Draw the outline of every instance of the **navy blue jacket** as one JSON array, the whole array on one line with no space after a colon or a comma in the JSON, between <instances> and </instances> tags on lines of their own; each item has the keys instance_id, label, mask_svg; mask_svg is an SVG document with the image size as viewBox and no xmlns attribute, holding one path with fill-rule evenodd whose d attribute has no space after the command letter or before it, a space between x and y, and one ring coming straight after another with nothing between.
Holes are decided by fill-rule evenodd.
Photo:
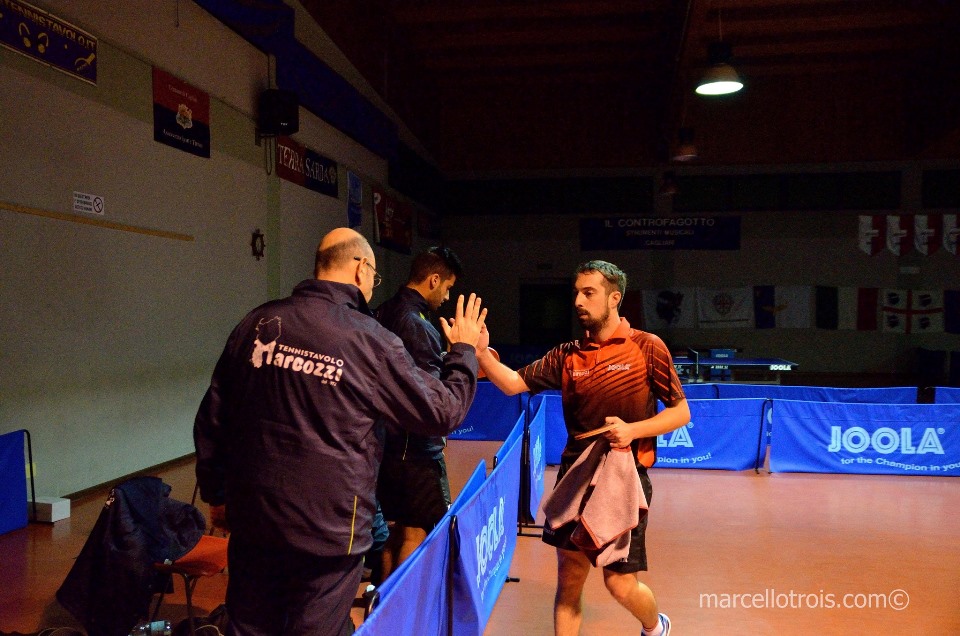
<instances>
[{"instance_id":1,"label":"navy blue jacket","mask_svg":"<svg viewBox=\"0 0 960 636\"><path fill-rule=\"evenodd\" d=\"M419 368L423 369L435 377L439 377L444 353L444 339L431 321L432 314L426 299L416 290L404 286L392 297L379 306L375 313L380 323L399 337ZM406 431L395 433L388 430L385 445L385 456L400 460L413 459L441 459L445 446L445 438L441 436L426 436Z\"/></svg>"},{"instance_id":2,"label":"navy blue jacket","mask_svg":"<svg viewBox=\"0 0 960 636\"><path fill-rule=\"evenodd\" d=\"M439 379L417 368L402 342L373 318L359 289L351 285L311 279L299 283L290 297L266 303L248 314L231 333L195 420L194 436L197 453L197 476L202 498L212 504L226 503L231 539L250 544L292 549L323 556L358 555L370 549L377 472L382 457L385 428L410 430L427 435L444 435L455 429L466 415L476 391L477 363L474 346L456 343L445 358Z\"/></svg>"}]
</instances>

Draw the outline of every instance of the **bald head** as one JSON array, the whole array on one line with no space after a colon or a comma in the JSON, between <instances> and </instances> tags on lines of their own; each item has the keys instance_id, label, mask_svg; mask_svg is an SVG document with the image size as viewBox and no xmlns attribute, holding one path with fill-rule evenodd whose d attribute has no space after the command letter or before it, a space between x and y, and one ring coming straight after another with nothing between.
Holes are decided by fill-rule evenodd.
<instances>
[{"instance_id":1,"label":"bald head","mask_svg":"<svg viewBox=\"0 0 960 636\"><path fill-rule=\"evenodd\" d=\"M315 259L315 277L319 279L334 279L339 280L338 276L352 272L356 264L354 257L358 256L373 259L373 251L366 239L356 231L348 228L336 228L323 237L317 248Z\"/></svg>"},{"instance_id":2,"label":"bald head","mask_svg":"<svg viewBox=\"0 0 960 636\"><path fill-rule=\"evenodd\" d=\"M373 251L367 240L356 231L348 228L336 228L323 237L316 250L314 275L316 279L356 285L369 303L372 297L375 266L375 259Z\"/></svg>"}]
</instances>

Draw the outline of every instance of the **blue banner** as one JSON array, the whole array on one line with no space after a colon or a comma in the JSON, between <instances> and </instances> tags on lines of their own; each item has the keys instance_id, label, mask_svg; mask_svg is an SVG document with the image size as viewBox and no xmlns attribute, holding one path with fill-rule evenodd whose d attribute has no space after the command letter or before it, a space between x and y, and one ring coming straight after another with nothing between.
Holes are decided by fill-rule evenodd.
<instances>
[{"instance_id":1,"label":"blue banner","mask_svg":"<svg viewBox=\"0 0 960 636\"><path fill-rule=\"evenodd\" d=\"M517 440L491 472L481 488L465 502L456 514L456 529L459 546L459 554L454 568L453 633L459 636L481 636L497 598L506 580L517 542L518 502L521 456L521 440Z\"/></svg>"},{"instance_id":2,"label":"blue banner","mask_svg":"<svg viewBox=\"0 0 960 636\"><path fill-rule=\"evenodd\" d=\"M447 633L448 602L446 593L450 546L449 516L445 516L413 554L378 587L380 602L355 633L371 635L416 634L441 636Z\"/></svg>"},{"instance_id":3,"label":"blue banner","mask_svg":"<svg viewBox=\"0 0 960 636\"><path fill-rule=\"evenodd\" d=\"M916 404L917 387L851 388L793 386L769 384L758 385L721 383L716 385L719 398L768 398L776 400L796 400L816 402L866 403L879 404Z\"/></svg>"},{"instance_id":4,"label":"blue banner","mask_svg":"<svg viewBox=\"0 0 960 636\"><path fill-rule=\"evenodd\" d=\"M718 389L718 385L713 383L698 383L696 384L683 384L683 390L685 395L688 400L693 399L714 399L719 397Z\"/></svg>"},{"instance_id":5,"label":"blue banner","mask_svg":"<svg viewBox=\"0 0 960 636\"><path fill-rule=\"evenodd\" d=\"M560 465L562 453L567 441L567 435L562 408L562 399L559 390L547 390L531 397L529 409L538 411L542 402L543 406L545 431L544 435L545 443L545 462L549 465Z\"/></svg>"},{"instance_id":6,"label":"blue banner","mask_svg":"<svg viewBox=\"0 0 960 636\"><path fill-rule=\"evenodd\" d=\"M496 441L505 440L512 430L523 409L521 396L507 396L489 381L480 381L477 385L476 395L469 411L460 427L449 435L450 439L481 441Z\"/></svg>"},{"instance_id":7,"label":"blue banner","mask_svg":"<svg viewBox=\"0 0 960 636\"><path fill-rule=\"evenodd\" d=\"M960 405L944 405L846 404L783 400L776 402L774 431L770 454L770 468L772 472L804 472L955 476L960 474Z\"/></svg>"},{"instance_id":8,"label":"blue banner","mask_svg":"<svg viewBox=\"0 0 960 636\"><path fill-rule=\"evenodd\" d=\"M960 404L960 388L948 387L939 387L935 387L935 404Z\"/></svg>"},{"instance_id":9,"label":"blue banner","mask_svg":"<svg viewBox=\"0 0 960 636\"><path fill-rule=\"evenodd\" d=\"M546 458L545 436L546 428L546 410L544 402L541 400L535 414L530 421L529 427L528 450L528 496L525 509L528 515L526 521L531 523L535 521L536 517L545 488L544 481Z\"/></svg>"},{"instance_id":10,"label":"blue banner","mask_svg":"<svg viewBox=\"0 0 960 636\"><path fill-rule=\"evenodd\" d=\"M756 467L758 441L762 425L764 399L706 400L688 400L692 419L687 425L657 438L657 461L655 466L661 468L689 468L743 470Z\"/></svg>"},{"instance_id":11,"label":"blue banner","mask_svg":"<svg viewBox=\"0 0 960 636\"><path fill-rule=\"evenodd\" d=\"M499 464L507 453L512 452L512 448L515 443L522 440L526 415L522 413L515 423L513 428L506 438L501 446L494 455L494 466L500 465Z\"/></svg>"},{"instance_id":12,"label":"blue banner","mask_svg":"<svg viewBox=\"0 0 960 636\"><path fill-rule=\"evenodd\" d=\"M740 250L740 216L684 217L679 216L661 217L638 217L582 218L580 222L580 240L581 250L634 250L641 249L664 250Z\"/></svg>"},{"instance_id":13,"label":"blue banner","mask_svg":"<svg viewBox=\"0 0 960 636\"><path fill-rule=\"evenodd\" d=\"M0 435L0 534L27 526L27 495L26 474L24 456L24 432L20 430Z\"/></svg>"},{"instance_id":14,"label":"blue banner","mask_svg":"<svg viewBox=\"0 0 960 636\"><path fill-rule=\"evenodd\" d=\"M96 37L74 25L21 0L6 0L0 4L0 44L19 53L91 84L97 85L98 41Z\"/></svg>"}]
</instances>

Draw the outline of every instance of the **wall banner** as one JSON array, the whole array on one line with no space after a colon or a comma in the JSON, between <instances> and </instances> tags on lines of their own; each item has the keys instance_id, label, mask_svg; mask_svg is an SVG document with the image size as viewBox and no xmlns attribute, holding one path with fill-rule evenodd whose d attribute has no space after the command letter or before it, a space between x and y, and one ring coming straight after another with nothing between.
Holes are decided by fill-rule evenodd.
<instances>
[{"instance_id":1,"label":"wall banner","mask_svg":"<svg viewBox=\"0 0 960 636\"><path fill-rule=\"evenodd\" d=\"M3 0L0 4L0 44L10 49L91 84L97 85L97 37L41 9L20 0Z\"/></svg>"},{"instance_id":2,"label":"wall banner","mask_svg":"<svg viewBox=\"0 0 960 636\"><path fill-rule=\"evenodd\" d=\"M741 217L736 216L695 217L670 216L661 217L581 218L580 223L580 244L582 250L739 250Z\"/></svg>"},{"instance_id":3,"label":"wall banner","mask_svg":"<svg viewBox=\"0 0 960 636\"><path fill-rule=\"evenodd\" d=\"M283 179L331 197L338 198L338 163L308 148L289 137L283 136L277 136L276 167L277 175Z\"/></svg>"},{"instance_id":4,"label":"wall banner","mask_svg":"<svg viewBox=\"0 0 960 636\"><path fill-rule=\"evenodd\" d=\"M912 475L960 476L960 428L955 425L960 419L960 404L862 404L828 403L782 400L776 402L773 412L773 431L770 454L770 471L775 472L803 472Z\"/></svg>"},{"instance_id":5,"label":"wall banner","mask_svg":"<svg viewBox=\"0 0 960 636\"><path fill-rule=\"evenodd\" d=\"M206 158L210 158L210 131L209 122L210 108L209 95L166 72L155 67L153 71L154 127L154 140L194 155Z\"/></svg>"}]
</instances>

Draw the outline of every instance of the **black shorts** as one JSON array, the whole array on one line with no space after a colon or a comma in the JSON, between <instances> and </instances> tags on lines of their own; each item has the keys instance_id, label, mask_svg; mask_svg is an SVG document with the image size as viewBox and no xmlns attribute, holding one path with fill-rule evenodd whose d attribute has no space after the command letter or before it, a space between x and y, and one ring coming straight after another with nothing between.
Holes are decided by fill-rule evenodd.
<instances>
[{"instance_id":1,"label":"black shorts","mask_svg":"<svg viewBox=\"0 0 960 636\"><path fill-rule=\"evenodd\" d=\"M377 491L377 497L386 520L408 527L421 528L429 532L440 520L449 508L451 501L449 483L444 459L413 459L401 460L388 457L384 457L379 473Z\"/></svg>"},{"instance_id":2,"label":"black shorts","mask_svg":"<svg viewBox=\"0 0 960 636\"><path fill-rule=\"evenodd\" d=\"M647 525L647 515L643 514L638 525L631 532L629 553L627 559L607 565L605 569L620 573L630 573L647 570L647 558L645 546L645 532ZM580 551L570 538L577 523L568 523L554 531L545 525L543 529L542 541L561 550ZM652 484L644 466L638 464L637 469L641 485L649 506L652 500ZM557 483L572 465L572 462L562 464L558 472Z\"/></svg>"}]
</instances>

